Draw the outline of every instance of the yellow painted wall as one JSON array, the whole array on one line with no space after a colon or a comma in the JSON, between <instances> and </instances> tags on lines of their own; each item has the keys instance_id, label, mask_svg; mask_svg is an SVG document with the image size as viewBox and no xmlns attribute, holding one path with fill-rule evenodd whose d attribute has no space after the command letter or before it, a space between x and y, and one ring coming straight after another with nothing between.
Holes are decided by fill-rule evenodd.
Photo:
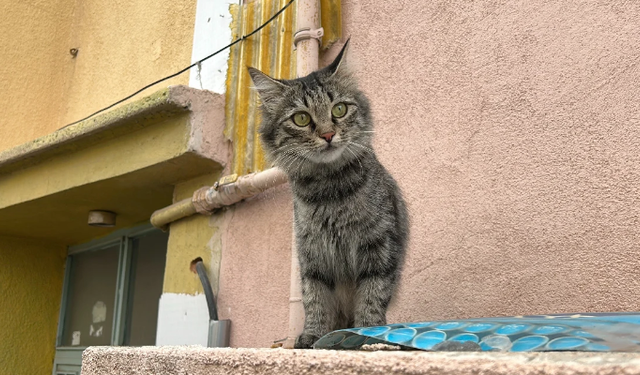
<instances>
[{"instance_id":1,"label":"yellow painted wall","mask_svg":"<svg viewBox=\"0 0 640 375\"><path fill-rule=\"evenodd\" d=\"M0 4L0 13L2 17L0 24L0 44L2 48L0 55L0 85L2 89L2 113L0 117L0 150L23 143L54 130L60 125L62 107L61 102L64 92L64 81L73 64L69 51L73 11L75 0L28 1L14 0L3 0Z\"/></svg>"},{"instance_id":2,"label":"yellow painted wall","mask_svg":"<svg viewBox=\"0 0 640 375\"><path fill-rule=\"evenodd\" d=\"M13 375L49 375L52 369L55 347L55 341L62 287L66 249L64 245L13 237L0 237L0 295L2 299L0 306L0 320L2 324L0 331L0 373L6 369Z\"/></svg>"},{"instance_id":3,"label":"yellow painted wall","mask_svg":"<svg viewBox=\"0 0 640 375\"><path fill-rule=\"evenodd\" d=\"M4 48L0 58L0 84L3 88L2 113L0 117L0 150L15 146L52 132L69 122L74 121L131 93L143 86L189 65L190 61L195 17L196 2L189 0L161 0L119 1L103 0L87 1L73 0L29 1L10 0L1 2L0 43ZM188 72L154 88L145 94L169 85L188 83ZM74 59L69 52L72 47L80 50Z\"/></svg>"},{"instance_id":4,"label":"yellow painted wall","mask_svg":"<svg viewBox=\"0 0 640 375\"><path fill-rule=\"evenodd\" d=\"M0 59L0 84L3 88L2 111L0 118L0 152L53 132L133 92L149 83L179 70L190 64L197 1L187 0L150 0L128 1L96 0L41 0L31 1L7 0L0 3L0 45L4 46ZM53 244L29 239L0 236L0 322L0 375L4 369L14 374L51 374L66 251L64 244ZM165 291L191 294L202 291L197 276L188 274L189 260L202 255L209 270L214 258L219 265L220 247L211 245L217 230L209 225L209 217L195 216L173 226L167 261ZM68 169L67 183L87 167L71 165L69 160L62 160L52 171L53 180L60 181L62 172ZM130 164L132 159L142 164L160 154L176 151L165 148L117 163L112 160L108 168L117 168L126 165L134 169L143 166ZM176 195L190 194L203 181L210 185L218 176L208 176L181 184L176 189ZM187 72L140 94L138 98L170 85L187 84L189 76ZM176 145L185 138L181 135L165 131L155 137L151 134L144 142L157 141L166 136L173 137ZM5 192L5 200L22 195L21 191ZM128 145L123 143L118 146L136 151L140 144ZM79 53L74 58L68 51L76 47ZM94 153L98 149L94 147L85 152ZM211 280L217 287L217 276ZM149 131L161 131L158 126ZM13 181L13 186L24 185ZM50 193L42 191L40 197Z\"/></svg>"},{"instance_id":5,"label":"yellow painted wall","mask_svg":"<svg viewBox=\"0 0 640 375\"><path fill-rule=\"evenodd\" d=\"M72 70L67 82L65 106L62 116L63 123L74 121L131 93L151 82L180 70L190 64L196 8L196 0L147 0L125 1L102 0L84 1L79 0L76 5L70 45L79 49L78 57L73 60ZM146 93L147 95L161 87L178 84L188 84L189 73L187 72L171 80L164 82Z\"/></svg>"},{"instance_id":6,"label":"yellow painted wall","mask_svg":"<svg viewBox=\"0 0 640 375\"><path fill-rule=\"evenodd\" d=\"M209 276L214 292L218 291L219 272L222 250L221 238L219 228L222 225L215 220L223 215L217 215L213 217L202 215L194 215L171 224L163 289L163 293L175 293L194 294L203 292L201 284L197 275L190 272L189 267L190 261L201 256L209 274ZM174 191L174 201L181 200L192 196L193 192L201 187L213 185L218 179L219 175L205 175L177 185Z\"/></svg>"}]
</instances>

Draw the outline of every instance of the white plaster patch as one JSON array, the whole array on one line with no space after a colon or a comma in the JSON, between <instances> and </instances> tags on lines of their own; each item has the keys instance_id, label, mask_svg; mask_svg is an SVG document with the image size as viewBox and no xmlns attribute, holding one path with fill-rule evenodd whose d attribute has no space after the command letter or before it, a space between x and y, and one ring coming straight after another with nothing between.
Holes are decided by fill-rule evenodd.
<instances>
[{"instance_id":1,"label":"white plaster patch","mask_svg":"<svg viewBox=\"0 0 640 375\"><path fill-rule=\"evenodd\" d=\"M160 299L159 307L156 345L160 346L167 345L198 345L207 346L209 325L209 318L208 309L205 296L201 294L195 296L191 295L170 293L163 293Z\"/></svg>"},{"instance_id":2,"label":"white plaster patch","mask_svg":"<svg viewBox=\"0 0 640 375\"><path fill-rule=\"evenodd\" d=\"M80 331L74 331L72 334L72 341L71 345L73 346L77 346L80 345L80 341L81 333Z\"/></svg>"},{"instance_id":3,"label":"white plaster patch","mask_svg":"<svg viewBox=\"0 0 640 375\"><path fill-rule=\"evenodd\" d=\"M92 319L93 323L100 323L105 321L106 319L107 311L107 307L105 303L101 301L97 301L94 305L92 311Z\"/></svg>"},{"instance_id":4,"label":"white plaster patch","mask_svg":"<svg viewBox=\"0 0 640 375\"><path fill-rule=\"evenodd\" d=\"M197 4L192 53L192 63L196 62L227 45L231 42L231 33L230 24L232 19L229 10L229 2L217 0L198 0ZM194 88L205 89L221 94L225 92L225 85L227 65L229 51L228 49L204 62L198 67L192 68L190 72L189 86Z\"/></svg>"},{"instance_id":5,"label":"white plaster patch","mask_svg":"<svg viewBox=\"0 0 640 375\"><path fill-rule=\"evenodd\" d=\"M91 325L90 326L89 335L92 336L97 337L101 337L103 332L103 326L97 326L97 329L93 324Z\"/></svg>"}]
</instances>

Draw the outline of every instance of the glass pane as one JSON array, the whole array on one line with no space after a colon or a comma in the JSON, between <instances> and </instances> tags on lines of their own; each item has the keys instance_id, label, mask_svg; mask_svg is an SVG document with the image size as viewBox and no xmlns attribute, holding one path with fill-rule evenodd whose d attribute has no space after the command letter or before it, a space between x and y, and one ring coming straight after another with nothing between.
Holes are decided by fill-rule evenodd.
<instances>
[{"instance_id":1,"label":"glass pane","mask_svg":"<svg viewBox=\"0 0 640 375\"><path fill-rule=\"evenodd\" d=\"M83 252L71 256L71 269L69 281L69 292L67 301L65 322L62 342L62 346L88 346L111 345L113 318L113 308L115 296L119 249L119 243L113 245L100 250Z\"/></svg>"},{"instance_id":2,"label":"glass pane","mask_svg":"<svg viewBox=\"0 0 640 375\"><path fill-rule=\"evenodd\" d=\"M155 345L159 302L162 292L167 248L168 234L160 231L155 231L132 240L133 246L128 308L125 338L125 345L135 346L148 345Z\"/></svg>"}]
</instances>

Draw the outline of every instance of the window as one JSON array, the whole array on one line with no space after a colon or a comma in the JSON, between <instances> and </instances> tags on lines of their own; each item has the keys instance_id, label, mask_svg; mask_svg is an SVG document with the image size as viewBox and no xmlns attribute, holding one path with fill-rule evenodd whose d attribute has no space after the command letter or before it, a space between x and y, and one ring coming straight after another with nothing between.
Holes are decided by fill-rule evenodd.
<instances>
[{"instance_id":1,"label":"window","mask_svg":"<svg viewBox=\"0 0 640 375\"><path fill-rule=\"evenodd\" d=\"M114 345L126 345L130 346L155 345L159 300L162 292L168 235L150 226L145 226L115 233L105 238L69 248L58 331L56 357L54 365L54 374L79 373L82 351L89 346Z\"/></svg>"},{"instance_id":2,"label":"window","mask_svg":"<svg viewBox=\"0 0 640 375\"><path fill-rule=\"evenodd\" d=\"M68 275L68 284L62 341L59 346L84 346L111 345L113 336L113 314L118 272L118 262L120 254L120 243L115 243L69 256L71 262L66 263L71 266Z\"/></svg>"}]
</instances>

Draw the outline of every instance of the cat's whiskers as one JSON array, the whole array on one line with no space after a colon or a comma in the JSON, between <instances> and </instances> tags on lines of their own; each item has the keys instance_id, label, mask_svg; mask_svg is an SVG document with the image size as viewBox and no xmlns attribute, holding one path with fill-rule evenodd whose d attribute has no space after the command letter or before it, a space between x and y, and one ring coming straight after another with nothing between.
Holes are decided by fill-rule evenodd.
<instances>
[{"instance_id":1,"label":"cat's whiskers","mask_svg":"<svg viewBox=\"0 0 640 375\"><path fill-rule=\"evenodd\" d=\"M309 155L307 154L311 153L311 150L305 150L302 154L300 158L299 157L300 162L298 165L299 172L301 172L304 165L303 163L305 160L304 156Z\"/></svg>"},{"instance_id":2,"label":"cat's whiskers","mask_svg":"<svg viewBox=\"0 0 640 375\"><path fill-rule=\"evenodd\" d=\"M306 160L305 156L311 152L310 150L297 149L297 152L293 153L290 158L290 162L287 164L286 168L290 174L297 171L301 170ZM297 165L295 164L297 161Z\"/></svg>"},{"instance_id":3,"label":"cat's whiskers","mask_svg":"<svg viewBox=\"0 0 640 375\"><path fill-rule=\"evenodd\" d=\"M283 158L283 168L284 170L288 170L291 165L297 160L297 157L293 155L290 155Z\"/></svg>"},{"instance_id":4,"label":"cat's whiskers","mask_svg":"<svg viewBox=\"0 0 640 375\"><path fill-rule=\"evenodd\" d=\"M288 165L296 159L295 155L292 155L285 154L281 155L278 155L276 159L276 164L278 164L282 169L286 170L288 169Z\"/></svg>"},{"instance_id":5,"label":"cat's whiskers","mask_svg":"<svg viewBox=\"0 0 640 375\"><path fill-rule=\"evenodd\" d=\"M359 158L358 157L349 147L348 145L344 148L348 151L353 155L358 162L359 165L362 170L362 165Z\"/></svg>"},{"instance_id":6,"label":"cat's whiskers","mask_svg":"<svg viewBox=\"0 0 640 375\"><path fill-rule=\"evenodd\" d=\"M295 147L282 151L280 153L277 157L277 159L281 160L283 165L283 170L289 170L294 164L297 160L299 165L297 167L299 168L305 160L304 156L310 152L309 150L305 150L301 147Z\"/></svg>"},{"instance_id":7,"label":"cat's whiskers","mask_svg":"<svg viewBox=\"0 0 640 375\"><path fill-rule=\"evenodd\" d=\"M295 162L300 160L299 154L296 153L296 154L287 155L285 160L283 161L287 164L284 167L285 170L289 170L290 168Z\"/></svg>"},{"instance_id":8,"label":"cat's whiskers","mask_svg":"<svg viewBox=\"0 0 640 375\"><path fill-rule=\"evenodd\" d=\"M371 148L370 148L357 143L352 141L349 141L349 144L358 147L364 151L372 154L373 156L374 152Z\"/></svg>"},{"instance_id":9,"label":"cat's whiskers","mask_svg":"<svg viewBox=\"0 0 640 375\"><path fill-rule=\"evenodd\" d=\"M293 169L291 170L297 169L301 169L302 166L305 160L303 157L306 153L306 152L302 154L297 156L290 164L290 167ZM293 164L296 162L297 162L297 164Z\"/></svg>"}]
</instances>

